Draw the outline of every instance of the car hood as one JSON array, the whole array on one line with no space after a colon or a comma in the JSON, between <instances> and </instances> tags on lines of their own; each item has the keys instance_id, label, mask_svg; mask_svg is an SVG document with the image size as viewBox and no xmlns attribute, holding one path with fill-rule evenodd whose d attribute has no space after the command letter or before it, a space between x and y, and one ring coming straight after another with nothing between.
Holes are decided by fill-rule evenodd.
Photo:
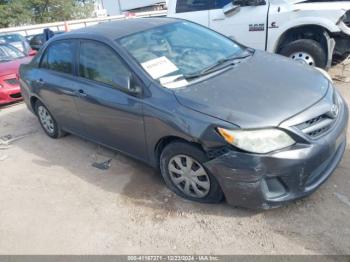
<instances>
[{"instance_id":1,"label":"car hood","mask_svg":"<svg viewBox=\"0 0 350 262\"><path fill-rule=\"evenodd\" d=\"M299 64L287 58L259 51L255 51L254 55L246 61L239 64L233 68L208 79L188 86L183 88L173 89L176 96L180 104L184 106L200 112L229 122L244 128L254 128L278 126L283 121L301 112L318 101L326 94L329 84L329 80L318 71L313 68Z\"/></svg>"},{"instance_id":2,"label":"car hood","mask_svg":"<svg viewBox=\"0 0 350 262\"><path fill-rule=\"evenodd\" d=\"M307 3L311 4L313 3L318 4L323 3L324 5L328 4L330 8L331 7L334 7L334 3L335 5L339 5L339 6L341 10L341 4L343 7L348 4L349 0L331 0L327 1L323 0L283 0L288 3L288 2L294 4L303 3ZM277 0L273 0L275 1Z\"/></svg>"},{"instance_id":3,"label":"car hood","mask_svg":"<svg viewBox=\"0 0 350 262\"><path fill-rule=\"evenodd\" d=\"M294 12L293 17L320 17L320 22L325 19L331 20L335 23L337 23L340 17L344 15L347 10L350 10L350 1L346 0L331 1L319 0L271 0L271 4L274 6L283 6L287 7L287 10Z\"/></svg>"},{"instance_id":4,"label":"car hood","mask_svg":"<svg viewBox=\"0 0 350 262\"><path fill-rule=\"evenodd\" d=\"M30 62L32 58L33 57L24 57L24 58L13 60L8 62L4 62L0 63L0 76L14 74L18 73L19 68L21 64L25 64Z\"/></svg>"}]
</instances>

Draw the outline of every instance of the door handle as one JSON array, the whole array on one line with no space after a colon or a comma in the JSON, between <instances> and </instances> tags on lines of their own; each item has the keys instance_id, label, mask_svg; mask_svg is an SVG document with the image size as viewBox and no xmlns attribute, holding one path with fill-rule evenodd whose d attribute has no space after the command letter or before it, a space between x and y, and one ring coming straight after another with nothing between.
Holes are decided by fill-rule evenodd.
<instances>
[{"instance_id":1,"label":"door handle","mask_svg":"<svg viewBox=\"0 0 350 262\"><path fill-rule=\"evenodd\" d=\"M77 91L77 95L81 97L85 97L88 95L83 91L85 90L80 89Z\"/></svg>"},{"instance_id":2,"label":"door handle","mask_svg":"<svg viewBox=\"0 0 350 262\"><path fill-rule=\"evenodd\" d=\"M35 81L35 82L40 85L46 84L45 83L45 81L41 78Z\"/></svg>"},{"instance_id":3,"label":"door handle","mask_svg":"<svg viewBox=\"0 0 350 262\"><path fill-rule=\"evenodd\" d=\"M66 95L72 96L76 96L77 94L78 93L73 91L67 90L61 90L62 93Z\"/></svg>"},{"instance_id":4,"label":"door handle","mask_svg":"<svg viewBox=\"0 0 350 262\"><path fill-rule=\"evenodd\" d=\"M212 21L221 21L226 19L226 15L223 13L218 13L220 14L216 14L212 17Z\"/></svg>"},{"instance_id":5,"label":"door handle","mask_svg":"<svg viewBox=\"0 0 350 262\"><path fill-rule=\"evenodd\" d=\"M225 17L216 17L211 20L213 21L220 21L225 20Z\"/></svg>"}]
</instances>

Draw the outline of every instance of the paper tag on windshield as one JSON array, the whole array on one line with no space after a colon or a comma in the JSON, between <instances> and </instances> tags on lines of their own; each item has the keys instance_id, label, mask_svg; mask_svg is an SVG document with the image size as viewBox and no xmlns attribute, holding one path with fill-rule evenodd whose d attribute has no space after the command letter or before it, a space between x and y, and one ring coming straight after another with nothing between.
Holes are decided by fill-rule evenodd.
<instances>
[{"instance_id":1,"label":"paper tag on windshield","mask_svg":"<svg viewBox=\"0 0 350 262\"><path fill-rule=\"evenodd\" d=\"M167 57L163 56L158 58L150 60L141 64L144 69L150 74L153 79L157 79L163 76L173 72L177 71L178 69L175 64L170 61Z\"/></svg>"},{"instance_id":2,"label":"paper tag on windshield","mask_svg":"<svg viewBox=\"0 0 350 262\"><path fill-rule=\"evenodd\" d=\"M181 80L173 82L163 84L161 84L165 87L170 89L184 87L188 85L188 81L184 79L182 80Z\"/></svg>"},{"instance_id":3,"label":"paper tag on windshield","mask_svg":"<svg viewBox=\"0 0 350 262\"><path fill-rule=\"evenodd\" d=\"M178 75L175 75L163 77L159 78L159 80L162 85L165 84L172 82L174 82L174 81L179 79L180 81L182 77L183 79L183 75L181 74Z\"/></svg>"},{"instance_id":4,"label":"paper tag on windshield","mask_svg":"<svg viewBox=\"0 0 350 262\"><path fill-rule=\"evenodd\" d=\"M162 85L162 86L166 87L170 89L172 88L176 88L183 87L188 85L188 81L185 79L180 79L184 76L180 74L181 75L176 75L172 76L164 77L159 78L159 80Z\"/></svg>"}]
</instances>

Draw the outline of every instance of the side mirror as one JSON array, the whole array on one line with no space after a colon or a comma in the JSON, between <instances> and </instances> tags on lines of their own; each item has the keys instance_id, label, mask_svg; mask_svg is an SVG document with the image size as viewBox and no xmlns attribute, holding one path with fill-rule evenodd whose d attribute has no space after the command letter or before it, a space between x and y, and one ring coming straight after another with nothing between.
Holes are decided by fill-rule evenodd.
<instances>
[{"instance_id":1,"label":"side mirror","mask_svg":"<svg viewBox=\"0 0 350 262\"><path fill-rule=\"evenodd\" d=\"M239 11L240 9L240 5L238 5L234 3L236 1L232 1L232 2L226 5L222 8L224 14L227 15L232 15L234 13Z\"/></svg>"},{"instance_id":2,"label":"side mirror","mask_svg":"<svg viewBox=\"0 0 350 262\"><path fill-rule=\"evenodd\" d=\"M138 85L135 85L133 80L132 76L128 75L116 75L113 79L113 84L115 87L128 93L128 94L136 96L140 94L142 90L141 89Z\"/></svg>"}]
</instances>

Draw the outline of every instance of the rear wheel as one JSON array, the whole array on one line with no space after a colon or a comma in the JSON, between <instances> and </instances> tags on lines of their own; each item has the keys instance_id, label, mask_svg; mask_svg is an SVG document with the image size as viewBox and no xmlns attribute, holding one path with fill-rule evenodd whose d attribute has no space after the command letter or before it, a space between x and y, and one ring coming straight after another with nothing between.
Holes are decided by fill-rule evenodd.
<instances>
[{"instance_id":1,"label":"rear wheel","mask_svg":"<svg viewBox=\"0 0 350 262\"><path fill-rule=\"evenodd\" d=\"M313 40L309 39L301 39L289 43L282 48L279 53L282 55L289 57L294 60L303 64L314 66L325 69L327 64L327 59L326 52L319 43Z\"/></svg>"},{"instance_id":2,"label":"rear wheel","mask_svg":"<svg viewBox=\"0 0 350 262\"><path fill-rule=\"evenodd\" d=\"M60 129L56 121L53 117L52 115L49 111L44 105L44 104L39 101L38 100L35 104L35 111L42 127L46 134L52 138L58 138L64 136L66 133Z\"/></svg>"},{"instance_id":3,"label":"rear wheel","mask_svg":"<svg viewBox=\"0 0 350 262\"><path fill-rule=\"evenodd\" d=\"M223 198L223 193L215 177L204 167L203 162L209 161L203 151L197 147L187 143L181 142L174 142L167 146L163 151L160 158L160 163L161 173L167 186L175 193L184 198L194 201L205 203L215 203L220 202Z\"/></svg>"}]
</instances>

